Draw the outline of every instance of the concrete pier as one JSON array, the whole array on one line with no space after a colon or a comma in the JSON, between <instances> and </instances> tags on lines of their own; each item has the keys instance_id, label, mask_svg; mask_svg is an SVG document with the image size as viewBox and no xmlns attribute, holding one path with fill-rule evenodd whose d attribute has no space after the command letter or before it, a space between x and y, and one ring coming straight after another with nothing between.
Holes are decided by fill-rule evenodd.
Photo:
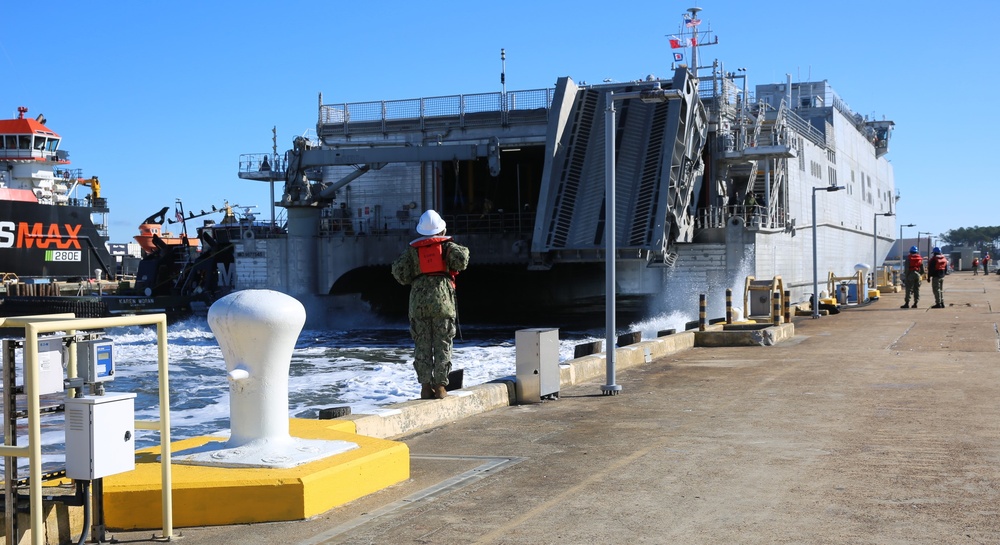
<instances>
[{"instance_id":1,"label":"concrete pier","mask_svg":"<svg viewBox=\"0 0 1000 545\"><path fill-rule=\"evenodd\" d=\"M928 284L917 309L900 309L902 293L887 293L873 304L820 318L794 317L794 338L771 346L689 347L626 366L617 378L624 388L620 396L601 396L602 375L560 388L559 400L523 406L484 402L479 390L494 392L506 384L483 385L444 400L414 401L389 409L412 415L385 430L410 448L411 479L305 521L180 529L185 544L470 543L701 543L997 543L1000 539L997 502L1000 497L1000 358L997 327L1000 310L1000 276L961 272L945 278L945 309L929 309L934 302ZM117 540L138 543L151 541L148 532L111 532ZM366 419L389 417L352 415L360 430Z\"/></svg>"}]
</instances>

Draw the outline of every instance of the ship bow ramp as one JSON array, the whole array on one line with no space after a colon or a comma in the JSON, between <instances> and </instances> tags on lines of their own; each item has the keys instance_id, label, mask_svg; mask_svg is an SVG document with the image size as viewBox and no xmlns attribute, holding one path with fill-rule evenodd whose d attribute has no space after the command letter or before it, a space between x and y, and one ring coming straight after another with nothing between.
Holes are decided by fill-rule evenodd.
<instances>
[{"instance_id":1,"label":"ship bow ramp","mask_svg":"<svg viewBox=\"0 0 1000 545\"><path fill-rule=\"evenodd\" d=\"M697 82L686 69L678 69L671 81L629 83L583 87L564 77L557 82L549 123L544 170L532 247L535 268L543 268L555 261L578 260L602 260L605 245L606 141L606 112L608 92L627 96L658 85L669 92L671 99L663 102L646 102L638 98L615 100L616 124L614 148L615 168L616 245L619 259L643 259L650 264L670 264L674 257L674 242L691 242L695 220L690 210L703 170L701 155L707 136L707 115L697 93Z\"/></svg>"}]
</instances>

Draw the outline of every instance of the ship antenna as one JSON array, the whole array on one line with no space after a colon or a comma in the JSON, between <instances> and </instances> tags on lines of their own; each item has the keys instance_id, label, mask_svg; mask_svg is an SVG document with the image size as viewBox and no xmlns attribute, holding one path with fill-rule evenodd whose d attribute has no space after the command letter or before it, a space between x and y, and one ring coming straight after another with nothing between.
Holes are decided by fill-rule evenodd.
<instances>
[{"instance_id":1,"label":"ship antenna","mask_svg":"<svg viewBox=\"0 0 1000 545\"><path fill-rule=\"evenodd\" d=\"M500 54L501 62L501 71L500 80L502 88L502 110L506 116L507 108L507 104L506 97L507 99L505 76L505 49L501 48Z\"/></svg>"},{"instance_id":2,"label":"ship antenna","mask_svg":"<svg viewBox=\"0 0 1000 545\"><path fill-rule=\"evenodd\" d=\"M691 18L687 18L686 24L691 28L691 69L694 76L697 77L698 63L698 58L697 27L701 22L696 15L703 9L698 7L693 7L688 9Z\"/></svg>"}]
</instances>

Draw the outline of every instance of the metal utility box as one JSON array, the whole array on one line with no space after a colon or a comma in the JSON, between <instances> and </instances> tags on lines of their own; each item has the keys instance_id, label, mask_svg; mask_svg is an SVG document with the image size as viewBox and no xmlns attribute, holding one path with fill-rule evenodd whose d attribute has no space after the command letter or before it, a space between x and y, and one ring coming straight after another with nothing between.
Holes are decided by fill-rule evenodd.
<instances>
[{"instance_id":1,"label":"metal utility box","mask_svg":"<svg viewBox=\"0 0 1000 545\"><path fill-rule=\"evenodd\" d=\"M113 380L115 371L113 345L111 340L85 340L77 342L77 364L78 376L88 383L95 383Z\"/></svg>"},{"instance_id":2,"label":"metal utility box","mask_svg":"<svg viewBox=\"0 0 1000 545\"><path fill-rule=\"evenodd\" d=\"M135 393L108 393L102 396L89 396L67 399L65 403L66 449L66 475L71 479L91 480L135 469L134 408Z\"/></svg>"},{"instance_id":3,"label":"metal utility box","mask_svg":"<svg viewBox=\"0 0 1000 545\"><path fill-rule=\"evenodd\" d=\"M533 328L516 331L515 337L516 363L516 398L518 403L540 403L543 398L558 398L560 385L558 328Z\"/></svg>"}]
</instances>

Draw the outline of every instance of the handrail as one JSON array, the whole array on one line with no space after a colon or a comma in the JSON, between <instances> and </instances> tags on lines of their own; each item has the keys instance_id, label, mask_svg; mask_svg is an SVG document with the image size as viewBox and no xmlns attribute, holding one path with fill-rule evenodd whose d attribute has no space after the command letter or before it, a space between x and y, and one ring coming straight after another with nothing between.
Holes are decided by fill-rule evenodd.
<instances>
[{"instance_id":1,"label":"handrail","mask_svg":"<svg viewBox=\"0 0 1000 545\"><path fill-rule=\"evenodd\" d=\"M29 458L29 492L31 539L32 545L43 545L45 536L42 503L42 471L39 373L38 344L40 335L60 331L70 332L82 330L141 325L155 325L157 329L160 419L158 428L160 435L163 539L173 538L172 515L169 397L167 341L167 323L165 314L82 319L74 318L72 314L56 314L0 318L0 327L24 327L25 337L23 366L28 418L28 445L21 447L4 443L0 448L0 455ZM72 351L69 371L75 374L73 356Z\"/></svg>"}]
</instances>

